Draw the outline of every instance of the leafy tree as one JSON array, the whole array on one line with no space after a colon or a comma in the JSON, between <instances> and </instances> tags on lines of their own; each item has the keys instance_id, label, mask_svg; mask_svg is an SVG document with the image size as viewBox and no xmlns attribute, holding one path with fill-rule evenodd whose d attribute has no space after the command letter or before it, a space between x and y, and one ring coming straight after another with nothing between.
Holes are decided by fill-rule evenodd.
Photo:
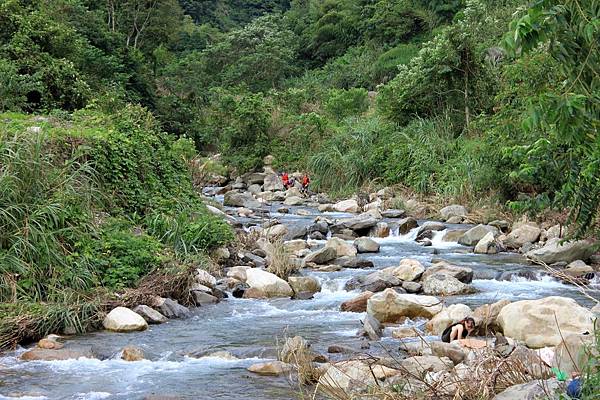
<instances>
[{"instance_id":1,"label":"leafy tree","mask_svg":"<svg viewBox=\"0 0 600 400\"><path fill-rule=\"evenodd\" d=\"M599 216L600 192L600 50L600 6L596 0L540 0L533 3L524 14L513 21L506 42L507 47L516 54L529 52L541 45L548 46L548 51L558 61L564 81L557 93L547 92L539 98L536 109L525 124L525 128L541 127L552 133L547 140L536 141L529 152L555 157L552 153L548 154L548 147L559 146L566 156L561 166L566 175L559 198L561 203L571 207L570 219L578 225L575 235L580 236L597 226Z\"/></svg>"}]
</instances>

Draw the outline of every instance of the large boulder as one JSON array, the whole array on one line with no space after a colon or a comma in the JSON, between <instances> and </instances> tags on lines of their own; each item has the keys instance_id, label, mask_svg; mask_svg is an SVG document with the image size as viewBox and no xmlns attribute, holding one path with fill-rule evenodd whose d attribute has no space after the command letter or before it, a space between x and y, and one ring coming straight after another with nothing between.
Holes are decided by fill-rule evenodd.
<instances>
[{"instance_id":1,"label":"large boulder","mask_svg":"<svg viewBox=\"0 0 600 400\"><path fill-rule=\"evenodd\" d=\"M474 253L479 254L496 254L498 251L493 232L488 232L477 244L474 249Z\"/></svg>"},{"instance_id":2,"label":"large boulder","mask_svg":"<svg viewBox=\"0 0 600 400\"><path fill-rule=\"evenodd\" d=\"M83 358L95 358L90 347L90 349L68 349L64 348L60 349L52 349L34 348L22 354L20 358L25 361L58 361Z\"/></svg>"},{"instance_id":3,"label":"large boulder","mask_svg":"<svg viewBox=\"0 0 600 400\"><path fill-rule=\"evenodd\" d=\"M543 299L518 301L504 306L499 313L497 321L506 336L522 341L530 348L537 348L560 345L561 335L589 333L593 332L593 313L589 310L578 305L576 301L570 298L552 296Z\"/></svg>"},{"instance_id":4,"label":"large boulder","mask_svg":"<svg viewBox=\"0 0 600 400\"><path fill-rule=\"evenodd\" d=\"M502 329L497 322L497 318L502 308L510 303L510 301L506 299L502 299L492 304L485 304L475 309L473 313L473 317L475 321L478 333L487 336L490 331L498 331Z\"/></svg>"},{"instance_id":5,"label":"large boulder","mask_svg":"<svg viewBox=\"0 0 600 400\"><path fill-rule=\"evenodd\" d=\"M284 187L282 181L277 174L267 174L264 179L263 190L266 192L284 191Z\"/></svg>"},{"instance_id":6,"label":"large boulder","mask_svg":"<svg viewBox=\"0 0 600 400\"><path fill-rule=\"evenodd\" d=\"M244 176L243 179L248 185L257 184L262 185L264 182L265 178L267 174L258 172L253 172L255 173L250 173Z\"/></svg>"},{"instance_id":7,"label":"large boulder","mask_svg":"<svg viewBox=\"0 0 600 400\"><path fill-rule=\"evenodd\" d=\"M510 249L518 249L522 247L525 243L533 243L537 242L540 237L541 229L531 224L524 224L515 229L507 235L506 239L503 242L506 247Z\"/></svg>"},{"instance_id":8,"label":"large boulder","mask_svg":"<svg viewBox=\"0 0 600 400\"><path fill-rule=\"evenodd\" d=\"M559 262L564 262L569 263L576 260L586 260L593 254L594 250L591 242L586 240L573 241L561 243L562 239L556 238L548 240L544 246L538 249L532 250L526 253L526 256L531 259L541 261L547 264L551 264Z\"/></svg>"},{"instance_id":9,"label":"large boulder","mask_svg":"<svg viewBox=\"0 0 600 400\"><path fill-rule=\"evenodd\" d=\"M417 227L418 223L416 219L411 217L407 217L402 219L398 221L399 234L403 234L402 235L406 234L411 230Z\"/></svg>"},{"instance_id":10,"label":"large boulder","mask_svg":"<svg viewBox=\"0 0 600 400\"><path fill-rule=\"evenodd\" d=\"M359 253L375 253L379 251L380 247L379 243L367 237L361 237L354 240L354 245Z\"/></svg>"},{"instance_id":11,"label":"large boulder","mask_svg":"<svg viewBox=\"0 0 600 400\"><path fill-rule=\"evenodd\" d=\"M341 257L334 260L333 263L342 267L345 268L355 269L372 268L374 267L374 263L370 260L365 259L356 257Z\"/></svg>"},{"instance_id":12,"label":"large boulder","mask_svg":"<svg viewBox=\"0 0 600 400\"><path fill-rule=\"evenodd\" d=\"M264 376L280 376L290 372L293 369L291 365L280 361L271 361L262 363L254 364L247 368L247 370L253 373Z\"/></svg>"},{"instance_id":13,"label":"large boulder","mask_svg":"<svg viewBox=\"0 0 600 400\"><path fill-rule=\"evenodd\" d=\"M467 246L475 246L487 233L492 232L496 237L499 233L498 228L488 225L480 224L470 229L459 239L458 243Z\"/></svg>"},{"instance_id":14,"label":"large boulder","mask_svg":"<svg viewBox=\"0 0 600 400\"><path fill-rule=\"evenodd\" d=\"M319 378L319 385L327 388L327 393L334 394L336 398L346 398L341 396L346 396L352 392L360 392L365 390L369 387L378 386L378 381L397 374L401 372L381 365L371 365L359 360L348 360L332 364L323 375Z\"/></svg>"},{"instance_id":15,"label":"large boulder","mask_svg":"<svg viewBox=\"0 0 600 400\"><path fill-rule=\"evenodd\" d=\"M140 331L148 328L148 324L143 317L131 310L125 307L116 307L104 318L103 323L104 328L111 331L120 332Z\"/></svg>"},{"instance_id":16,"label":"large boulder","mask_svg":"<svg viewBox=\"0 0 600 400\"><path fill-rule=\"evenodd\" d=\"M366 291L351 299L346 301L341 304L341 311L348 312L356 312L358 313L365 312L367 308L367 301L374 293L370 291Z\"/></svg>"},{"instance_id":17,"label":"large boulder","mask_svg":"<svg viewBox=\"0 0 600 400\"><path fill-rule=\"evenodd\" d=\"M395 267L389 267L384 269L383 272L391 274L395 276L399 279L403 281L417 281L421 277L425 270L423 266L418 260L414 259L402 259L399 266Z\"/></svg>"},{"instance_id":18,"label":"large boulder","mask_svg":"<svg viewBox=\"0 0 600 400\"><path fill-rule=\"evenodd\" d=\"M468 212L467 211L467 210L464 206L460 205L450 205L445 207L440 210L440 214L442 218L443 221L447 221L449 219L453 217L466 217Z\"/></svg>"},{"instance_id":19,"label":"large boulder","mask_svg":"<svg viewBox=\"0 0 600 400\"><path fill-rule=\"evenodd\" d=\"M387 288L398 286L400 286L402 282L394 276L381 271L376 271L367 275L355 276L345 283L345 290L350 290L359 289L363 291L379 292Z\"/></svg>"},{"instance_id":20,"label":"large boulder","mask_svg":"<svg viewBox=\"0 0 600 400\"><path fill-rule=\"evenodd\" d=\"M372 215L368 213L364 213L354 217L346 219L341 220L338 226L342 228L347 228L353 231L360 231L368 229L373 227L377 225L378 219Z\"/></svg>"},{"instance_id":21,"label":"large boulder","mask_svg":"<svg viewBox=\"0 0 600 400\"><path fill-rule=\"evenodd\" d=\"M283 243L286 252L290 254L293 254L298 252L309 248L308 244L305 240L299 239L293 239L295 240L290 240Z\"/></svg>"},{"instance_id":22,"label":"large boulder","mask_svg":"<svg viewBox=\"0 0 600 400\"><path fill-rule=\"evenodd\" d=\"M235 266L230 268L229 268L227 272L227 277L233 278L239 281L244 282L246 281L246 271L252 267L248 266Z\"/></svg>"},{"instance_id":23,"label":"large boulder","mask_svg":"<svg viewBox=\"0 0 600 400\"><path fill-rule=\"evenodd\" d=\"M297 295L300 293L309 293L313 294L321 291L321 285L317 279L313 277L307 276L292 276L288 278L288 282L295 294Z\"/></svg>"},{"instance_id":24,"label":"large boulder","mask_svg":"<svg viewBox=\"0 0 600 400\"><path fill-rule=\"evenodd\" d=\"M568 264L562 272L567 275L575 278L583 276L589 273L593 273L594 269L581 260L577 260Z\"/></svg>"},{"instance_id":25,"label":"large boulder","mask_svg":"<svg viewBox=\"0 0 600 400\"><path fill-rule=\"evenodd\" d=\"M440 295L447 296L473 293L474 289L468 285L463 283L457 279L450 275L439 273L434 274L430 274L421 281L423 293L430 295Z\"/></svg>"},{"instance_id":26,"label":"large boulder","mask_svg":"<svg viewBox=\"0 0 600 400\"><path fill-rule=\"evenodd\" d=\"M224 205L234 207L242 207L250 209L260 208L262 204L254 198L251 193L245 192L228 191L224 196Z\"/></svg>"},{"instance_id":27,"label":"large boulder","mask_svg":"<svg viewBox=\"0 0 600 400\"><path fill-rule=\"evenodd\" d=\"M333 237L327 241L325 247L333 248L336 252L336 257L345 257L343 256L353 257L357 255L357 250L355 246L339 238Z\"/></svg>"},{"instance_id":28,"label":"large boulder","mask_svg":"<svg viewBox=\"0 0 600 400\"><path fill-rule=\"evenodd\" d=\"M302 197L298 196L289 196L291 197L287 197L284 201L283 204L289 206L298 206L304 204L305 200Z\"/></svg>"},{"instance_id":29,"label":"large boulder","mask_svg":"<svg viewBox=\"0 0 600 400\"><path fill-rule=\"evenodd\" d=\"M380 293L377 293L367 300L367 312L383 323L388 322L396 322L404 317L413 318L420 317L431 318L441 311L443 307L441 301L435 297L410 294L400 294L392 289L387 289Z\"/></svg>"},{"instance_id":30,"label":"large boulder","mask_svg":"<svg viewBox=\"0 0 600 400\"><path fill-rule=\"evenodd\" d=\"M263 294L266 297L291 297L293 293L292 289L286 281L271 273L258 268L254 268L246 270L246 283L252 288Z\"/></svg>"},{"instance_id":31,"label":"large boulder","mask_svg":"<svg viewBox=\"0 0 600 400\"><path fill-rule=\"evenodd\" d=\"M146 305L138 305L132 310L141 316L150 324L158 324L162 323L167 322L168 319L163 315L161 313Z\"/></svg>"},{"instance_id":32,"label":"large boulder","mask_svg":"<svg viewBox=\"0 0 600 400\"><path fill-rule=\"evenodd\" d=\"M429 321L425 325L426 330L439 337L447 327L473 314L472 310L467 305L461 304L454 304L444 308L441 312L437 314Z\"/></svg>"},{"instance_id":33,"label":"large boulder","mask_svg":"<svg viewBox=\"0 0 600 400\"><path fill-rule=\"evenodd\" d=\"M195 281L200 284L206 286L210 288L214 288L217 282L216 278L206 271L201 269L196 269L195 276Z\"/></svg>"},{"instance_id":34,"label":"large boulder","mask_svg":"<svg viewBox=\"0 0 600 400\"><path fill-rule=\"evenodd\" d=\"M307 255L304 260L306 263L325 264L337 258L337 252L335 248L329 247L324 247Z\"/></svg>"},{"instance_id":35,"label":"large boulder","mask_svg":"<svg viewBox=\"0 0 600 400\"><path fill-rule=\"evenodd\" d=\"M180 304L175 300L169 298L165 298L157 297L152 305L156 309L162 314L168 318L188 318L191 314L190 310L186 307Z\"/></svg>"},{"instance_id":36,"label":"large boulder","mask_svg":"<svg viewBox=\"0 0 600 400\"><path fill-rule=\"evenodd\" d=\"M358 213L360 209L360 208L356 200L351 199L347 200L341 201L333 205L334 210L340 212L354 213Z\"/></svg>"},{"instance_id":37,"label":"large boulder","mask_svg":"<svg viewBox=\"0 0 600 400\"><path fill-rule=\"evenodd\" d=\"M473 278L473 269L466 267L462 267L451 265L444 261L440 261L426 269L422 276L421 280L425 280L428 276L441 273L442 274L449 275L455 278L464 283L471 283Z\"/></svg>"}]
</instances>

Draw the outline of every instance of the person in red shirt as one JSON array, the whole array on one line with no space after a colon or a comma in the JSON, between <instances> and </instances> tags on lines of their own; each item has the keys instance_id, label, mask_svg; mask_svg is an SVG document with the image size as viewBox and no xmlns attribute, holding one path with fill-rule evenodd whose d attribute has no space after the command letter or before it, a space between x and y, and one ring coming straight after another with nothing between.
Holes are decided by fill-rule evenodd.
<instances>
[{"instance_id":1,"label":"person in red shirt","mask_svg":"<svg viewBox=\"0 0 600 400\"><path fill-rule=\"evenodd\" d=\"M303 193L308 193L308 188L310 183L310 179L307 174L304 174L303 178L302 179L302 189Z\"/></svg>"},{"instance_id":2,"label":"person in red shirt","mask_svg":"<svg viewBox=\"0 0 600 400\"><path fill-rule=\"evenodd\" d=\"M285 189L288 189L290 185L289 176L287 172L284 172L282 175L282 182Z\"/></svg>"}]
</instances>

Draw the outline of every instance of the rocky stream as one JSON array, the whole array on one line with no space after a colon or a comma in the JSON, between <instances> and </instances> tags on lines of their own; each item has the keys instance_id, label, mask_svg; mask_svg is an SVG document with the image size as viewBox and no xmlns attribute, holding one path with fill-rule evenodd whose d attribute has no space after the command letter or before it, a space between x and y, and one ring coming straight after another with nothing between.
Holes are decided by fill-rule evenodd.
<instances>
[{"instance_id":1,"label":"rocky stream","mask_svg":"<svg viewBox=\"0 0 600 400\"><path fill-rule=\"evenodd\" d=\"M214 282L202 282L210 298L199 307L191 308L186 318L173 318L162 324L152 324L142 331L119 333L106 330L62 340L69 349L77 349L74 358L47 360L21 358L31 349L23 347L0 357L0 399L254 399L277 400L297 398L297 388L288 375L266 376L247 370L253 365L276 360L286 338L300 336L310 343L312 352L319 354L315 361L332 363L365 354L371 357L409 357L423 340L438 341L441 328L467 315L481 316L480 306L506 301L500 305L557 296L564 298L547 305L570 318L584 320L564 327L578 335L595 304L575 286L553 276L543 268L532 264L519 252L506 252L507 231L501 224L483 225L483 231L466 241L464 233L476 227L446 214L444 223L407 219L404 212L381 208L354 209L351 201L342 212L342 206L322 206L316 197L310 201L292 193L272 191L268 203L257 203L261 196L239 191L250 203L224 207L228 217L248 231L265 226L264 236L285 236L288 251L306 266L299 273L313 279L290 282L292 291L286 297L274 297L258 283L253 285L249 267L262 265L261 251L246 255L247 265L226 272ZM557 345L547 332L533 332L544 324L524 314L523 309L515 309L503 317L511 321L491 321L489 325L511 324L503 330L506 336L513 336L533 349ZM133 362L122 359L123 351L129 345L143 351L143 359ZM219 287L228 297L213 305L210 286ZM598 297L599 278L593 274L587 276L592 295ZM221 202L233 203L212 187L205 192ZM578 262L569 266L589 273L586 263ZM580 259L581 252L560 260L566 263ZM413 302L406 312L398 311L402 302ZM522 328L514 318L533 319ZM243 290L252 291L255 285L259 290L238 298ZM355 242L356 233L372 237ZM422 337L411 334L413 326ZM433 305L422 307L430 298ZM357 299L365 291L374 292ZM473 252L473 246L479 246L479 253ZM357 334L366 328L367 336ZM541 251L533 246L528 251Z\"/></svg>"}]
</instances>

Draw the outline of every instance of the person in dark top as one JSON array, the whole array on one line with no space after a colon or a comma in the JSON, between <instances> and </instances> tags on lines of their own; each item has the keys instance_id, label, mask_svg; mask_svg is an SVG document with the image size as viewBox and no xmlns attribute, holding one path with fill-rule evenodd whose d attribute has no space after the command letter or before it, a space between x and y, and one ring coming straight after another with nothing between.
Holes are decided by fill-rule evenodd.
<instances>
[{"instance_id":1,"label":"person in dark top","mask_svg":"<svg viewBox=\"0 0 600 400\"><path fill-rule=\"evenodd\" d=\"M470 335L474 331L475 327L475 322L472 317L468 317L456 323L451 325L444 330L442 334L442 341L447 343L451 342L455 340L464 339Z\"/></svg>"}]
</instances>

